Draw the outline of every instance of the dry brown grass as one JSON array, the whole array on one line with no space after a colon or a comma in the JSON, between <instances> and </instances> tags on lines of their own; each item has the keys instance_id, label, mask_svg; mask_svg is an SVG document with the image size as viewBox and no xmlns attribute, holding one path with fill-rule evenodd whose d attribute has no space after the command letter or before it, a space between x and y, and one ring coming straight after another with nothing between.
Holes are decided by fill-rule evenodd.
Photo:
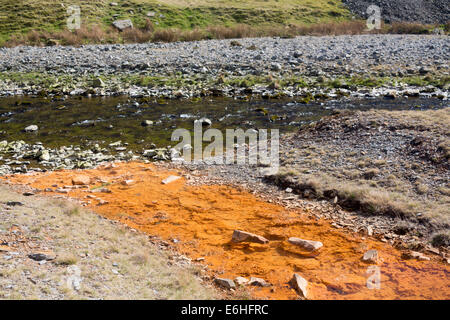
<instances>
[{"instance_id":1,"label":"dry brown grass","mask_svg":"<svg viewBox=\"0 0 450 320\"><path fill-rule=\"evenodd\" d=\"M388 32L394 34L428 34L430 29L431 31L433 28L432 26L415 23L399 22L395 22L388 28Z\"/></svg>"},{"instance_id":2,"label":"dry brown grass","mask_svg":"<svg viewBox=\"0 0 450 320\"><path fill-rule=\"evenodd\" d=\"M152 40L155 42L174 42L179 40L180 38L181 31L178 29L158 29L160 30L156 30L153 34Z\"/></svg>"},{"instance_id":3,"label":"dry brown grass","mask_svg":"<svg viewBox=\"0 0 450 320\"><path fill-rule=\"evenodd\" d=\"M283 151L282 162L284 167L275 181L282 187L291 187L302 196L306 197L332 200L337 196L340 205L366 213L407 217L420 216L441 225L450 224L449 197L450 193L445 178L448 174L445 161L450 159L450 132L448 124L450 120L450 108L436 110L416 111L411 110L405 111L372 110L355 112L356 118L344 118L350 115L347 111L343 112L344 121L354 124L358 121L365 123L380 124L414 136L423 137L427 141L428 137L432 137L436 143L426 146L430 148L430 154L424 153L429 157L430 163L401 152L393 155L381 154L379 158L368 156L363 139L356 149L351 147L342 149L336 144L328 144L322 139L316 140L311 138L307 147L302 144L295 145L294 149ZM365 151L360 157L360 146ZM410 142L406 141L404 146L408 148Z\"/></svg>"},{"instance_id":4,"label":"dry brown grass","mask_svg":"<svg viewBox=\"0 0 450 320\"><path fill-rule=\"evenodd\" d=\"M95 44L112 43L132 43L159 42L194 41L209 39L233 39L253 37L277 36L285 38L308 35L313 36L378 33L411 34L424 34L432 32L433 26L410 23L394 23L390 25L383 25L380 30L367 31L365 21L353 21L320 23L309 25L267 26L251 26L243 24L239 24L232 26L210 26L206 28L197 28L190 30L182 30L177 28L157 29L148 18L143 27L130 29L120 32L111 27L105 28L96 25L86 26L74 31L65 30L52 32L42 31L31 31L25 34L14 35L4 45L10 47L21 45L29 45L40 46L60 44L65 45L79 45L91 43Z\"/></svg>"}]
</instances>

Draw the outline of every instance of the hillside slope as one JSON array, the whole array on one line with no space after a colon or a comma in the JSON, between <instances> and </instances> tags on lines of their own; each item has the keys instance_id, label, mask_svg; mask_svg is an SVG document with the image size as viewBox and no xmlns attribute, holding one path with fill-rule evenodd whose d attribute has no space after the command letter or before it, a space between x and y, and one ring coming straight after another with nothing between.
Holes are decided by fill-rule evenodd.
<instances>
[{"instance_id":1,"label":"hillside slope","mask_svg":"<svg viewBox=\"0 0 450 320\"><path fill-rule=\"evenodd\" d=\"M157 0L125 0L121 1L99 0L84 1L78 0L27 0L18 2L11 0L1 0L0 5L0 40L8 38L11 34L25 32L32 30L43 30L52 31L66 28L67 8L71 5L79 5L81 9L81 17L83 25L92 23L110 26L113 20L130 18L137 26L143 25L147 17L158 27L176 27L184 29L214 25L232 25L238 23L244 23L252 25L272 24L283 25L291 23L310 23L330 21L348 20L352 17L340 0L268 0L264 1L252 0L248 1L226 0L217 1L207 0L190 1L182 0L161 1Z\"/></svg>"}]
</instances>

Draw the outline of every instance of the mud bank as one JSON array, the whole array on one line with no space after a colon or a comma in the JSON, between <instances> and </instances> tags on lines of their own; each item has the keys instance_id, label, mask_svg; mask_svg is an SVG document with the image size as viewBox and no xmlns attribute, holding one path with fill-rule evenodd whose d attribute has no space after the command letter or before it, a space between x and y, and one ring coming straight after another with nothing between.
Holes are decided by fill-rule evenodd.
<instances>
[{"instance_id":1,"label":"mud bank","mask_svg":"<svg viewBox=\"0 0 450 320\"><path fill-rule=\"evenodd\" d=\"M284 207L263 201L248 192L225 186L190 186L186 184L189 177L187 173L162 170L150 164L130 163L104 166L97 169L78 171L60 171L10 176L5 179L11 183L28 185L51 195L57 190L65 196L77 199L106 217L123 222L131 227L173 242L180 252L200 261L209 267L211 277L234 278L239 276L261 278L270 283L269 287L248 287L254 298L273 299L295 299L299 297L288 283L295 272L308 280L309 299L450 299L449 266L437 261L402 260L402 253L389 245L357 234L345 233L341 230L334 229L328 221L309 218L309 212L285 209ZM367 272L370 265L362 261L364 253L372 249L377 250L379 257L377 264L381 273L381 286L379 290L368 289L366 283L371 274ZM263 236L269 240L269 244L231 243L231 237L235 229L243 230ZM286 241L291 237L321 241L324 247L313 254L305 252ZM89 183L83 186L73 186L74 178L82 174ZM183 177L168 184L161 184L170 174Z\"/></svg>"}]
</instances>

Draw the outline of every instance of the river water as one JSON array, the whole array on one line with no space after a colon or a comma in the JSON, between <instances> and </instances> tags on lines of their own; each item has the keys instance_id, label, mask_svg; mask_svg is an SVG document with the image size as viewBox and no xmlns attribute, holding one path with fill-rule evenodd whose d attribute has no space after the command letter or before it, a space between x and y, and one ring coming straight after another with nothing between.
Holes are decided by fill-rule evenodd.
<instances>
[{"instance_id":1,"label":"river water","mask_svg":"<svg viewBox=\"0 0 450 320\"><path fill-rule=\"evenodd\" d=\"M272 129L277 128L283 133L296 130L302 125L330 114L336 109L351 109L366 110L372 108L399 110L404 109L422 109L448 107L448 101L421 98L395 99L382 98L358 100L352 99L331 100L306 104L290 99L264 100L260 99L240 100L217 98L207 98L199 100L166 100L150 98L131 99L127 96L102 98L56 98L12 97L0 98L0 140L23 140L28 143L42 142L46 147L58 147L64 145L88 146L94 143L106 144L120 140L129 144L130 150L141 150L149 147L152 143L159 147L176 144L169 139L176 128L192 129L194 120L205 117L211 120L213 128ZM37 133L25 133L22 129L33 124L40 128ZM143 120L153 120L153 125L146 127L141 125Z\"/></svg>"}]
</instances>

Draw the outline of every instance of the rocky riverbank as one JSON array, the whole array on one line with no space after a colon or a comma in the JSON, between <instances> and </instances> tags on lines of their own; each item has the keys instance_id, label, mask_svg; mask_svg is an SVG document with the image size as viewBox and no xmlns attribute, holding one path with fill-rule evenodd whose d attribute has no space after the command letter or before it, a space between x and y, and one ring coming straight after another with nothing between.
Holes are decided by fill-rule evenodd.
<instances>
[{"instance_id":1,"label":"rocky riverbank","mask_svg":"<svg viewBox=\"0 0 450 320\"><path fill-rule=\"evenodd\" d=\"M253 95L266 97L289 96L302 96L308 99L353 95L361 97L374 96L431 96L447 99L449 84L448 53L448 36L386 35L360 35L356 36L321 37L297 37L292 39L264 38L229 40L213 40L193 42L155 43L128 45L88 45L77 48L60 46L40 48L32 47L0 48L0 95L38 94L43 95L81 95L94 96L126 94L134 97L145 96L161 96L173 98L185 98L210 95L235 97Z\"/></svg>"},{"instance_id":2,"label":"rocky riverbank","mask_svg":"<svg viewBox=\"0 0 450 320\"><path fill-rule=\"evenodd\" d=\"M193 182L214 184L227 183L242 187L288 207L301 207L307 210L315 210L314 216L333 220L336 228L344 228L365 234L376 234L382 240L403 248L417 249L430 248L430 243L437 248L449 246L449 162L448 120L450 108L440 110L418 111L336 111L335 115L323 118L319 121L303 127L296 133L283 136L280 142L280 171L275 174L263 167L226 165L186 165L191 171L205 174L208 178Z\"/></svg>"}]
</instances>

